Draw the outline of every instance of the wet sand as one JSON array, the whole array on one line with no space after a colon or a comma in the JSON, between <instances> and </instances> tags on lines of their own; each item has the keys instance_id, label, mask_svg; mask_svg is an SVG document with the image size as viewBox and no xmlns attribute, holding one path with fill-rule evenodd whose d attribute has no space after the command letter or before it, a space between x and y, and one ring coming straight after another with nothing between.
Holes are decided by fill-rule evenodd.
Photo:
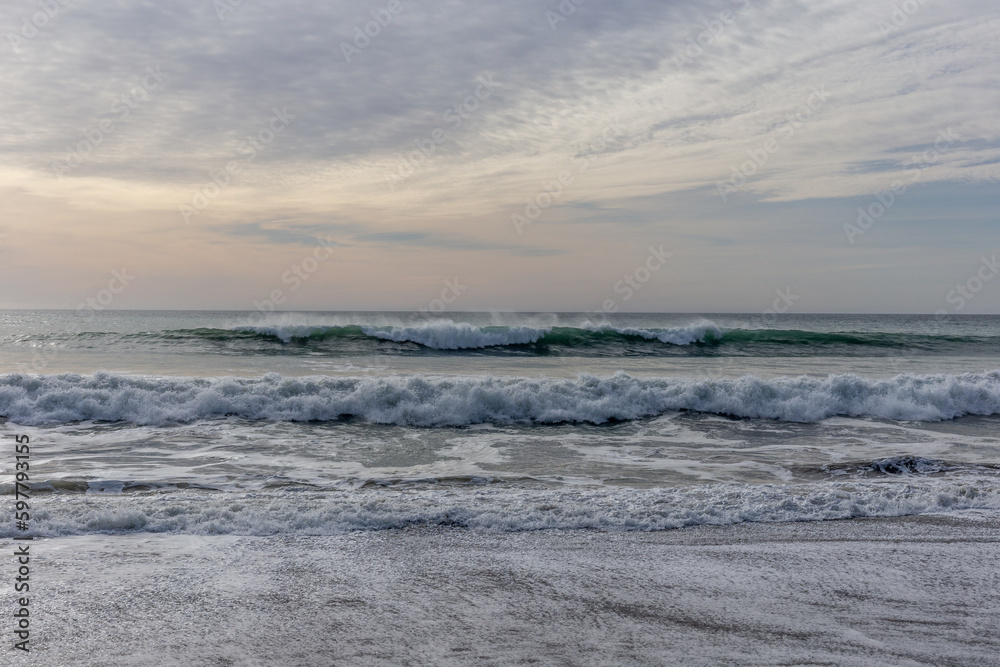
<instances>
[{"instance_id":1,"label":"wet sand","mask_svg":"<svg viewBox=\"0 0 1000 667\"><path fill-rule=\"evenodd\" d=\"M609 665L711 664L983 665L1000 663L1000 514L968 513L905 518L704 527L652 533L604 533L584 531L489 533L458 529L389 530L328 537L252 537L160 535L97 535L36 540L32 545L32 653L15 652L6 629L2 663L22 665L508 665L512 664ZM12 599L5 595L4 617L10 619Z\"/></svg>"}]
</instances>

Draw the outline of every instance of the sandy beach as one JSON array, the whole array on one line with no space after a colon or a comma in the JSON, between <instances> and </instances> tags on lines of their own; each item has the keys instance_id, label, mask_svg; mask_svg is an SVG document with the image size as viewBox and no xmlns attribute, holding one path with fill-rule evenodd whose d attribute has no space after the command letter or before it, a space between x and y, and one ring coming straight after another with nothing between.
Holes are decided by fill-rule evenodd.
<instances>
[{"instance_id":1,"label":"sandy beach","mask_svg":"<svg viewBox=\"0 0 1000 667\"><path fill-rule=\"evenodd\" d=\"M0 463L0 667L843 665L1000 666L1000 89L1000 3L971 0L470 1L222 0L0 1L0 11Z\"/></svg>"},{"instance_id":2,"label":"sandy beach","mask_svg":"<svg viewBox=\"0 0 1000 667\"><path fill-rule=\"evenodd\" d=\"M737 664L940 665L997 664L1000 642L995 632L1000 614L1000 515L968 512L907 518L703 527L651 533L605 533L582 530L494 533L456 529L419 529L353 533L334 537L253 537L132 534L65 537L34 541L32 650L29 657L4 644L4 663L22 665L353 665L357 664L442 665L560 664L567 665Z\"/></svg>"}]
</instances>

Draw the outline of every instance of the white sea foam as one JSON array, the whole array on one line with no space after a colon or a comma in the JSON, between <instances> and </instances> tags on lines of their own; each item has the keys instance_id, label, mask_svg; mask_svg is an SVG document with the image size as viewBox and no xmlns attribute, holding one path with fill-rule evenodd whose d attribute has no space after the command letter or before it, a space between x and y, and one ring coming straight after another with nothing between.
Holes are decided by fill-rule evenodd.
<instances>
[{"instance_id":1,"label":"white sea foam","mask_svg":"<svg viewBox=\"0 0 1000 667\"><path fill-rule=\"evenodd\" d=\"M326 332L340 327L320 325L281 324L283 325L257 326L241 326L235 327L231 330L238 331L256 333L264 335L273 336L285 343L289 343L294 339L304 339L316 334Z\"/></svg>"},{"instance_id":2,"label":"white sea foam","mask_svg":"<svg viewBox=\"0 0 1000 667\"><path fill-rule=\"evenodd\" d=\"M602 422L643 418L683 410L808 423L834 416L875 417L899 420L937 421L967 415L1000 414L1000 370L981 374L945 375L903 375L878 380L852 375L763 379L753 376L716 379L638 378L620 372L604 379L584 374L575 379L416 376L364 377L283 377L272 372L259 378L180 378L119 375L101 372L91 376L8 374L0 377L0 415L17 423L31 425L91 420L122 421L143 424L163 424L233 416L254 419L308 421L354 416L378 423L423 426L456 426L480 423L515 423Z\"/></svg>"},{"instance_id":3,"label":"white sea foam","mask_svg":"<svg viewBox=\"0 0 1000 667\"><path fill-rule=\"evenodd\" d=\"M887 517L960 510L1000 510L1000 484L995 477L972 477L943 480L903 480L791 485L708 485L675 489L606 489L526 490L481 488L475 491L369 489L332 491L321 493L202 493L182 492L148 495L39 495L33 498L32 524L36 534L49 536L110 532L131 532L264 535L286 533L316 535L333 534L354 530L377 530L417 526L454 526L493 531L517 531L547 529L594 529L616 531L652 531L707 524L724 525L748 522L814 521L863 517ZM0 537L11 537L14 527L0 524Z\"/></svg>"},{"instance_id":4,"label":"white sea foam","mask_svg":"<svg viewBox=\"0 0 1000 667\"><path fill-rule=\"evenodd\" d=\"M385 340L416 343L433 349L448 350L473 349L497 346L530 344L537 342L552 330L553 326L494 326L482 327L467 323L448 320L438 320L417 324L368 324L356 325L365 335ZM612 332L628 336L635 336L681 346L704 341L709 337L721 338L723 331L710 321L704 320L687 326L664 329L652 329L628 327L615 327L609 324L587 325L580 330L598 333ZM275 337L286 343L343 328L347 324L329 325L303 324L286 322L256 326L234 326L233 331L252 332Z\"/></svg>"},{"instance_id":5,"label":"white sea foam","mask_svg":"<svg viewBox=\"0 0 1000 667\"><path fill-rule=\"evenodd\" d=\"M623 335L640 337L650 340L657 340L664 343L683 346L698 342L703 342L709 337L717 339L721 338L723 331L711 321L705 320L688 326L666 329L652 329L621 327L616 327L606 324L588 328L598 332L611 331Z\"/></svg>"},{"instance_id":6,"label":"white sea foam","mask_svg":"<svg viewBox=\"0 0 1000 667\"><path fill-rule=\"evenodd\" d=\"M436 321L413 326L396 326L392 327L372 326L361 326L362 330L366 335L398 342L413 342L430 348L445 350L472 349L495 346L535 343L547 333L550 329L522 326L481 328L465 323L457 323L449 321Z\"/></svg>"}]
</instances>

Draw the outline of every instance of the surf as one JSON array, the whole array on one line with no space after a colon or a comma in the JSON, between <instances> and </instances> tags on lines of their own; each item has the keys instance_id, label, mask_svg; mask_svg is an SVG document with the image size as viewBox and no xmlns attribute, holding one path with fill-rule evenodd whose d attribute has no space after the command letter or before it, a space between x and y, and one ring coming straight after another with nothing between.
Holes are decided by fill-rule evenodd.
<instances>
[{"instance_id":1,"label":"surf","mask_svg":"<svg viewBox=\"0 0 1000 667\"><path fill-rule=\"evenodd\" d=\"M693 411L735 417L809 423L837 416L923 421L940 421L968 415L1000 415L1000 370L983 373L918 375L904 374L889 378L869 378L852 374L765 378L749 375L733 378L639 378L620 372L605 378L584 374L572 379L514 377L421 375L372 377L284 377L272 372L257 378L232 377L190 378L122 375L112 373L43 375L11 374L0 376L0 416L24 425L55 424L94 420L160 425L230 417L277 421L330 421L358 419L374 423L429 427L454 427L478 424L508 424L605 423L649 418L676 411Z\"/></svg>"}]
</instances>

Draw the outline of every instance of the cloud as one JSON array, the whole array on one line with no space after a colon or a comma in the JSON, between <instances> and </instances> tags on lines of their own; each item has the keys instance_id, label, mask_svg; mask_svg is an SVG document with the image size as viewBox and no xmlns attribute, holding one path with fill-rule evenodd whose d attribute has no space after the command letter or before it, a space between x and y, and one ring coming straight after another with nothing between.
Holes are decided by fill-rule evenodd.
<instances>
[{"instance_id":1,"label":"cloud","mask_svg":"<svg viewBox=\"0 0 1000 667\"><path fill-rule=\"evenodd\" d=\"M210 232L232 237L263 240L272 244L313 246L319 243L347 248L361 245L386 248L415 247L470 251L498 251L524 257L545 257L564 253L561 249L488 241L460 235L421 230L372 231L370 227L359 223L338 223L306 224L270 220L250 222L239 221L232 225L209 227Z\"/></svg>"},{"instance_id":2,"label":"cloud","mask_svg":"<svg viewBox=\"0 0 1000 667\"><path fill-rule=\"evenodd\" d=\"M900 27L883 36L878 22L892 21L892 9L841 1L823 3L722 1L697 6L671 2L585 3L563 17L557 3L401 2L401 8L348 63L342 51L382 8L379 4L243 2L220 18L210 2L70 4L18 52L5 52L0 133L8 160L43 171L59 160L140 86L148 67L159 67L165 77L74 174L118 179L197 183L208 170L237 155L241 143L264 128L275 107L287 107L296 117L287 134L263 149L257 159L285 180L299 180L331 167L357 172L364 164L398 164L437 128L449 134L436 150L434 171L489 170L571 151L616 117L628 126L631 140L621 151L660 174L662 190L679 189L723 178L745 150L774 133L786 115L802 105L813 87L826 87L832 99L751 188L781 191L784 198L816 196L808 162L824 161L828 185L846 195L857 193L855 164L926 141L945 126L995 147L997 129L984 121L999 100L995 85L997 9L982 2L924 5ZM478 78L486 73L499 83L496 91L456 127L444 120L447 112L475 94ZM941 178L955 178L962 168L948 160ZM23 8L9 7L5 23L13 28ZM552 29L546 11L561 17Z\"/></svg>"},{"instance_id":3,"label":"cloud","mask_svg":"<svg viewBox=\"0 0 1000 667\"><path fill-rule=\"evenodd\" d=\"M847 0L716 0L702 3L650 0L628 2L405 0L390 14L388 1L344 2L245 0L222 17L209 0L94 2L76 1L61 7L31 38L10 39L39 8L31 2L7 3L0 11L0 146L0 180L25 198L111 228L126 238L143 226L185 225L177 210L211 185L211 175L235 160L244 167L195 219L197 230L232 243L304 244L328 228L348 247L371 249L411 247L535 258L601 255L642 234L673 234L716 249L745 234L739 219L758 219L761 206L802 201L845 209L917 171L920 186L941 186L945 200L960 201L962 189L1000 181L1000 85L1000 10L993 1L965 0L898 5ZM563 172L582 166L557 201L520 237L509 221ZM803 233L800 219L779 206L773 224L791 236ZM282 132L268 130L277 111L291 117ZM943 131L956 139L935 148ZM57 179L58 165L74 163Z\"/></svg>"}]
</instances>

